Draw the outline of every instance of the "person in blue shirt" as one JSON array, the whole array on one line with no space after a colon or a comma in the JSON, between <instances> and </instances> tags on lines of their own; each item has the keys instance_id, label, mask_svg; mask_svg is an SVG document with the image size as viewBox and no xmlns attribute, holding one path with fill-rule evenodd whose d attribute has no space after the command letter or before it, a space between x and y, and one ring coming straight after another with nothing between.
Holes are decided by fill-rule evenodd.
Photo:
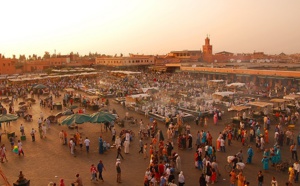
<instances>
[{"instance_id":1,"label":"person in blue shirt","mask_svg":"<svg viewBox=\"0 0 300 186\"><path fill-rule=\"evenodd\" d=\"M99 180L105 181L104 180L102 174L103 170L106 170L102 161L103 160L100 160L97 166L97 169L99 173L99 177L98 175Z\"/></svg>"},{"instance_id":2,"label":"person in blue shirt","mask_svg":"<svg viewBox=\"0 0 300 186\"><path fill-rule=\"evenodd\" d=\"M247 153L247 155L248 153L247 164L251 164L252 162L252 158L254 154L253 150L251 146L249 146Z\"/></svg>"}]
</instances>

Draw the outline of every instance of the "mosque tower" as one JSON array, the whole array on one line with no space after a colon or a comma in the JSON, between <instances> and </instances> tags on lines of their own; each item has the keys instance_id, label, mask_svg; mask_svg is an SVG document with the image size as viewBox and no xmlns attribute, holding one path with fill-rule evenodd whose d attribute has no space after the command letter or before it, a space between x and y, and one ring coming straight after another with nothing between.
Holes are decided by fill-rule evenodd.
<instances>
[{"instance_id":1,"label":"mosque tower","mask_svg":"<svg viewBox=\"0 0 300 186\"><path fill-rule=\"evenodd\" d=\"M210 45L210 39L208 35L205 40L205 45L203 45L203 61L208 62L212 62L212 45Z\"/></svg>"}]
</instances>

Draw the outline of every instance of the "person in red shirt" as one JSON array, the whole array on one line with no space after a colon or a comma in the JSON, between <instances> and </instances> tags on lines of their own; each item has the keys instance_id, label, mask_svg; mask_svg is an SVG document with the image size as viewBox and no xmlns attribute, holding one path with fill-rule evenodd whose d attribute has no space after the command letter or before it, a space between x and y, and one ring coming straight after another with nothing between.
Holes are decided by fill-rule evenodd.
<instances>
[{"instance_id":1,"label":"person in red shirt","mask_svg":"<svg viewBox=\"0 0 300 186\"><path fill-rule=\"evenodd\" d=\"M165 171L165 167L163 163L162 162L161 160L158 166L158 170L160 178L164 173Z\"/></svg>"},{"instance_id":2,"label":"person in red shirt","mask_svg":"<svg viewBox=\"0 0 300 186\"><path fill-rule=\"evenodd\" d=\"M98 181L97 176L97 170L95 166L94 165L93 163L90 168L91 177L91 181L95 181L94 180Z\"/></svg>"}]
</instances>

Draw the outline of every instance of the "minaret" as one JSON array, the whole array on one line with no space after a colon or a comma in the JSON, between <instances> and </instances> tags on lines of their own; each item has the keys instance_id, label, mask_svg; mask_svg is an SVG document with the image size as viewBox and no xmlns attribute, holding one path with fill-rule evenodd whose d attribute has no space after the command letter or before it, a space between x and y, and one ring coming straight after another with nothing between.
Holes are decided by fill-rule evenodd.
<instances>
[{"instance_id":1,"label":"minaret","mask_svg":"<svg viewBox=\"0 0 300 186\"><path fill-rule=\"evenodd\" d=\"M210 45L210 38L208 36L208 34L205 40L205 45L203 45L203 60L206 62L212 62L212 45Z\"/></svg>"}]
</instances>

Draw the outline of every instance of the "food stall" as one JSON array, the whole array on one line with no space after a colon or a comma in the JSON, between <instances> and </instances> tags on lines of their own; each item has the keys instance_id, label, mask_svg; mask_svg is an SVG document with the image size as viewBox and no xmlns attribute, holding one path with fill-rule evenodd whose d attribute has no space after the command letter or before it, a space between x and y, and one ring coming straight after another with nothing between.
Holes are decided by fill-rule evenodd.
<instances>
[{"instance_id":1,"label":"food stall","mask_svg":"<svg viewBox=\"0 0 300 186\"><path fill-rule=\"evenodd\" d=\"M242 116L242 113L241 112L245 110L247 110L251 108L250 106L236 105L237 106L233 106L229 108L228 107L228 112L236 112L238 113L234 115L237 115L231 118L232 119L232 123L238 125L240 123L241 117L238 116ZM249 118L249 117L245 119L247 120L251 118Z\"/></svg>"},{"instance_id":2,"label":"food stall","mask_svg":"<svg viewBox=\"0 0 300 186\"><path fill-rule=\"evenodd\" d=\"M247 105L251 106L252 110L254 110L253 114L253 118L256 119L263 119L263 116L265 116L269 114L270 113L271 113L273 105L272 103L264 102L249 102Z\"/></svg>"},{"instance_id":3,"label":"food stall","mask_svg":"<svg viewBox=\"0 0 300 186\"><path fill-rule=\"evenodd\" d=\"M233 95L236 93L228 91L226 92L216 92L212 94L213 100L219 102L224 102L222 101L226 102L230 102L228 101L233 100Z\"/></svg>"}]
</instances>

